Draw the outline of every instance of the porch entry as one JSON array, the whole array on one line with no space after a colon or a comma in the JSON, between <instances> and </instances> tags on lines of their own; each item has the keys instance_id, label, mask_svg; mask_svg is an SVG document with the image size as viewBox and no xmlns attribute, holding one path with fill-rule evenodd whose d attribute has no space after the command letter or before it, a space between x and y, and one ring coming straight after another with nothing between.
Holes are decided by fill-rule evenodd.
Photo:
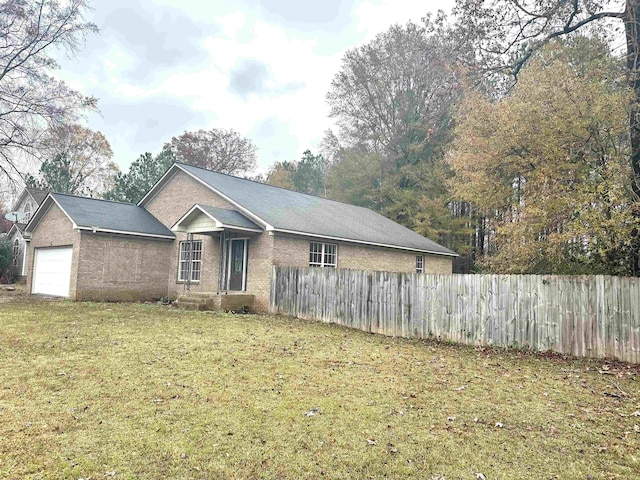
<instances>
[{"instance_id":1,"label":"porch entry","mask_svg":"<svg viewBox=\"0 0 640 480\"><path fill-rule=\"evenodd\" d=\"M199 268L200 264L195 264L201 260L209 268L215 265L215 269L219 272L216 286L218 292L241 292L247 290L247 271L249 240L249 235L262 234L263 229L236 210L197 204L192 207L186 214L174 224L171 231L186 233L187 237L185 244L185 251L180 258L185 262L186 268ZM193 238L194 234L213 237L214 242L219 242L216 254L211 250L200 257L196 257L197 251L193 246L195 242ZM191 281L197 281L188 274L184 289L189 292Z\"/></svg>"}]
</instances>

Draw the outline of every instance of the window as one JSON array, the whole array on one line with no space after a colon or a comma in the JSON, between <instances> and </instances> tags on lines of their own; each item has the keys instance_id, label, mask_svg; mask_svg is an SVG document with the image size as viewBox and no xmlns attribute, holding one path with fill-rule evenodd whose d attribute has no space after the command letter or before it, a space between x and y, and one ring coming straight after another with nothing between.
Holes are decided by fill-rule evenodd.
<instances>
[{"instance_id":1,"label":"window","mask_svg":"<svg viewBox=\"0 0 640 480\"><path fill-rule=\"evenodd\" d=\"M31 215L33 208L31 202L28 202L25 204L24 211L25 216L23 221L24 223L28 223L31 217Z\"/></svg>"},{"instance_id":2,"label":"window","mask_svg":"<svg viewBox=\"0 0 640 480\"><path fill-rule=\"evenodd\" d=\"M416 256L415 267L416 273L424 273L424 255L418 255Z\"/></svg>"},{"instance_id":3,"label":"window","mask_svg":"<svg viewBox=\"0 0 640 480\"><path fill-rule=\"evenodd\" d=\"M337 265L337 245L325 243L311 242L310 245L310 249L309 266L314 267L330 267L335 268Z\"/></svg>"},{"instance_id":4,"label":"window","mask_svg":"<svg viewBox=\"0 0 640 480\"><path fill-rule=\"evenodd\" d=\"M13 266L17 266L18 265L18 261L19 251L20 250L19 245L19 241L17 238L14 242L13 249Z\"/></svg>"},{"instance_id":5,"label":"window","mask_svg":"<svg viewBox=\"0 0 640 480\"><path fill-rule=\"evenodd\" d=\"M202 240L195 240L191 242L186 241L180 242L180 249L179 270L178 281L188 281L189 266L191 266L190 270L191 276L190 281L200 281L202 253Z\"/></svg>"}]
</instances>

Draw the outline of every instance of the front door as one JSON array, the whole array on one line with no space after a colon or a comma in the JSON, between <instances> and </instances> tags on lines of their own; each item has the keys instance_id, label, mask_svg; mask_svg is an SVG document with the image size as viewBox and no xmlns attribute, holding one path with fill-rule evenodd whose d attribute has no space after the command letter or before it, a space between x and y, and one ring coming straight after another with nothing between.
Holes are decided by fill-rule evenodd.
<instances>
[{"instance_id":1,"label":"front door","mask_svg":"<svg viewBox=\"0 0 640 480\"><path fill-rule=\"evenodd\" d=\"M234 291L242 291L246 289L246 274L247 252L247 239L230 239L228 247L228 257L229 261L228 268L228 281L227 290Z\"/></svg>"}]
</instances>

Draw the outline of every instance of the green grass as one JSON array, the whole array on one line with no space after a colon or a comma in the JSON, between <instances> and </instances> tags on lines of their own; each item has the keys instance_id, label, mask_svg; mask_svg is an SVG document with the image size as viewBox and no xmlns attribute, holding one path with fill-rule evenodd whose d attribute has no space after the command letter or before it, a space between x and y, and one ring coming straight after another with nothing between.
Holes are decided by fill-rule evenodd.
<instances>
[{"instance_id":1,"label":"green grass","mask_svg":"<svg viewBox=\"0 0 640 480\"><path fill-rule=\"evenodd\" d=\"M223 315L180 311L160 306L56 302L21 299L0 304L0 478L138 479L167 478L418 478L475 479L478 472L490 479L640 479L640 415L639 367L511 352L387 338L333 326L280 317ZM305 416L313 407L318 409L314 416Z\"/></svg>"}]
</instances>

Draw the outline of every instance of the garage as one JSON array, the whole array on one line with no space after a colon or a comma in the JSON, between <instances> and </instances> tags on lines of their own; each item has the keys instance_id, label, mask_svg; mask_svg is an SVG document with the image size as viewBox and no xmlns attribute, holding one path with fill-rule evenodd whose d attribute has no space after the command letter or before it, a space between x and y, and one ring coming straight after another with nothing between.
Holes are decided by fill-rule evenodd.
<instances>
[{"instance_id":1,"label":"garage","mask_svg":"<svg viewBox=\"0 0 640 480\"><path fill-rule=\"evenodd\" d=\"M36 248L35 251L32 293L64 297L69 297L73 248L69 246L67 247Z\"/></svg>"}]
</instances>

